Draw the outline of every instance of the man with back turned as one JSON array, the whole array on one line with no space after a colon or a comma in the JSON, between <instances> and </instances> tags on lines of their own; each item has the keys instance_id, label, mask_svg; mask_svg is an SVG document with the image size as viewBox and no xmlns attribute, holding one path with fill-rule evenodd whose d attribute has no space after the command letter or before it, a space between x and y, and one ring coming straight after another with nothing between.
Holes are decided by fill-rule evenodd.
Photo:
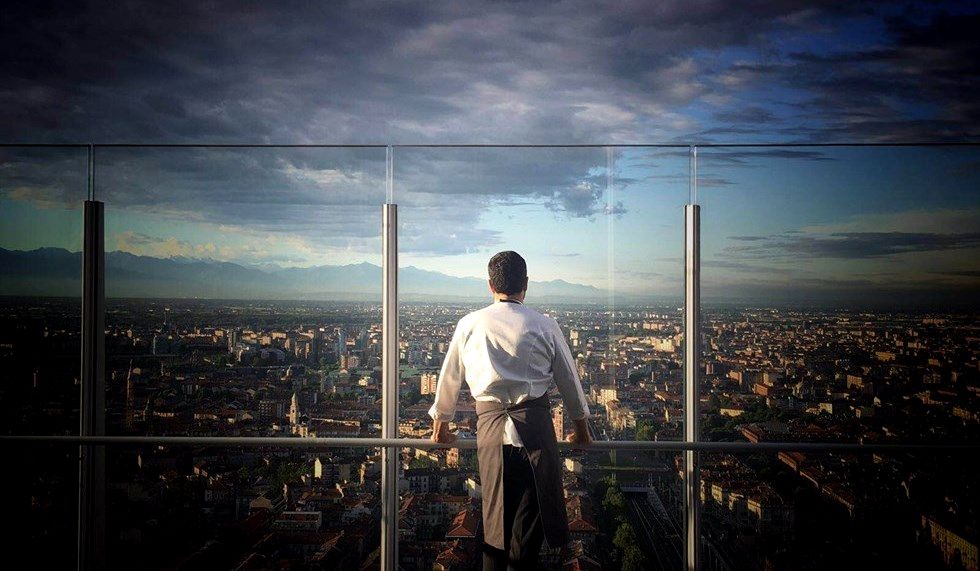
<instances>
[{"instance_id":1,"label":"man with back turned","mask_svg":"<svg viewBox=\"0 0 980 571\"><path fill-rule=\"evenodd\" d=\"M567 438L578 447L591 443L587 420L590 413L568 345L557 321L523 305L528 283L526 261L514 251L502 251L492 257L488 265L489 287L495 302L464 316L457 324L438 378L435 401L428 413L433 419L433 441L452 444L456 438L448 430L448 423L453 420L461 383L465 379L476 402L478 463L481 480L484 536L483 569L534 569L543 540L552 548L565 546L569 537L556 439L547 392L553 381L557 386L565 407L565 416L574 422L574 433Z\"/></svg>"}]
</instances>

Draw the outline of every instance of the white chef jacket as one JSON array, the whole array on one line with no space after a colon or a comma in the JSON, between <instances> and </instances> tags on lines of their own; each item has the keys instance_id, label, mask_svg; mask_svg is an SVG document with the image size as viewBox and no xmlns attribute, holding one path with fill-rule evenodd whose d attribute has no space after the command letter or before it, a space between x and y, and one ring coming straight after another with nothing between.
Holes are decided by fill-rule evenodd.
<instances>
[{"instance_id":1,"label":"white chef jacket","mask_svg":"<svg viewBox=\"0 0 980 571\"><path fill-rule=\"evenodd\" d=\"M475 400L514 404L544 395L554 380L564 403L566 419L576 420L588 417L590 413L570 350L557 321L514 300L496 302L461 318L456 327L440 372L433 404L428 413L433 419L448 422L454 418L461 383L465 379ZM523 445L513 422L508 416L503 433L503 444Z\"/></svg>"}]
</instances>

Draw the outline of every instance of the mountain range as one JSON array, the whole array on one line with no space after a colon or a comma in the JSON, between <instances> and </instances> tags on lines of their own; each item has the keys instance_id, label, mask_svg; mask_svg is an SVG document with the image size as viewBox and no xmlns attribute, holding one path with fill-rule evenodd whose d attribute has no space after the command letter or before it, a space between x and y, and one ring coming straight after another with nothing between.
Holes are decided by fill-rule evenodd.
<instances>
[{"instance_id":1,"label":"mountain range","mask_svg":"<svg viewBox=\"0 0 980 571\"><path fill-rule=\"evenodd\" d=\"M381 300L382 267L367 262L343 265L324 265L301 268L255 267L211 259L163 258L136 255L120 251L106 252L106 297L250 299L373 300ZM0 249L0 295L76 296L80 294L81 253L59 248L42 248L28 251ZM489 299L486 280L473 277L456 277L411 266L399 268L399 294L404 300L448 299ZM530 283L529 294L564 301L591 302L605 299L606 291L587 285L552 280Z\"/></svg>"}]
</instances>

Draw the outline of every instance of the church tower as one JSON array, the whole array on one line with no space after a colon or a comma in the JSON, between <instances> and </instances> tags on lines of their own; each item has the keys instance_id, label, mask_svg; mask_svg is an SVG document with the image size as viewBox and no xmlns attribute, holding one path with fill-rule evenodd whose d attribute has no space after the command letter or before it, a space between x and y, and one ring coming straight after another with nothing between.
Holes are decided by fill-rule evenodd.
<instances>
[{"instance_id":1,"label":"church tower","mask_svg":"<svg viewBox=\"0 0 980 571\"><path fill-rule=\"evenodd\" d=\"M290 424L294 427L299 424L300 412L299 408L298 397L294 391L292 397L289 414L289 418Z\"/></svg>"}]
</instances>

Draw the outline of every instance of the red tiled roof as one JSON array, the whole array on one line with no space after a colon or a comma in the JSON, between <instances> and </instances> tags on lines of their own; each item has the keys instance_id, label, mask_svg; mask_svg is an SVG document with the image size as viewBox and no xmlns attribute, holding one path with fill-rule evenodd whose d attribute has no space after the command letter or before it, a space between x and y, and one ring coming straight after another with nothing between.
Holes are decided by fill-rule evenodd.
<instances>
[{"instance_id":1,"label":"red tiled roof","mask_svg":"<svg viewBox=\"0 0 980 571\"><path fill-rule=\"evenodd\" d=\"M435 563L442 565L443 567L450 568L457 566L461 568L471 563L473 559L473 551L462 546L459 540L455 540L449 547L440 553L436 558Z\"/></svg>"},{"instance_id":2,"label":"red tiled roof","mask_svg":"<svg viewBox=\"0 0 980 571\"><path fill-rule=\"evenodd\" d=\"M599 530L593 520L591 503L587 498L577 495L566 497L566 509L569 520L569 531L574 532L594 533Z\"/></svg>"},{"instance_id":3,"label":"red tiled roof","mask_svg":"<svg viewBox=\"0 0 980 571\"><path fill-rule=\"evenodd\" d=\"M447 538L475 538L477 534L481 519L480 515L475 510L469 509L464 509L456 515L449 527L449 530L446 535Z\"/></svg>"},{"instance_id":4,"label":"red tiled roof","mask_svg":"<svg viewBox=\"0 0 980 571\"><path fill-rule=\"evenodd\" d=\"M562 566L562 571L601 571L601 566L596 561L587 556L580 556L565 562Z\"/></svg>"}]
</instances>

